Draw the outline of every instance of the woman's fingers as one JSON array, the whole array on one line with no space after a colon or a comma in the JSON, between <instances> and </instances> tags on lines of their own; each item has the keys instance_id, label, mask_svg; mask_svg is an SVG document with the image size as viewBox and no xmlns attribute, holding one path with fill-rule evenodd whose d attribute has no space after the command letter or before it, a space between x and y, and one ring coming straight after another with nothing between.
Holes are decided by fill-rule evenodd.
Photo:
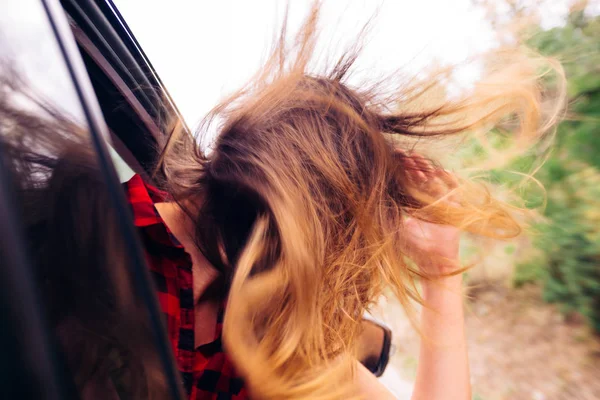
<instances>
[{"instance_id":1,"label":"woman's fingers","mask_svg":"<svg viewBox=\"0 0 600 400\"><path fill-rule=\"evenodd\" d=\"M422 185L426 184L427 186L426 190L431 194L435 196L439 192L440 188L438 188L439 184L436 180L435 168L434 168L433 164L424 157L418 154L414 153L407 156L407 163L415 170L414 174L418 179L418 183Z\"/></svg>"},{"instance_id":2,"label":"woman's fingers","mask_svg":"<svg viewBox=\"0 0 600 400\"><path fill-rule=\"evenodd\" d=\"M428 176L423 169L417 162L412 155L408 155L402 151L396 151L401 157L401 162L403 163L408 179L410 179L413 184L420 185L428 180Z\"/></svg>"},{"instance_id":3,"label":"woman's fingers","mask_svg":"<svg viewBox=\"0 0 600 400\"><path fill-rule=\"evenodd\" d=\"M440 198L447 195L458 187L459 183L456 177L444 169L435 167L432 162L428 160L423 156L417 153L408 153L402 150L396 150L396 154L400 156L400 159L404 166L407 176L411 183L417 186L421 186L426 185L425 190L432 196ZM458 203L457 195L451 195L447 199L453 203Z\"/></svg>"},{"instance_id":4,"label":"woman's fingers","mask_svg":"<svg viewBox=\"0 0 600 400\"><path fill-rule=\"evenodd\" d=\"M414 158L410 157L409 162L412 167L412 173L416 181L421 184L425 183L428 179L428 175L427 174L419 165Z\"/></svg>"},{"instance_id":5,"label":"woman's fingers","mask_svg":"<svg viewBox=\"0 0 600 400\"><path fill-rule=\"evenodd\" d=\"M424 157L418 154L415 154L411 156L411 157L419 168L423 171L427 173L435 172L434 171L435 169L430 161L429 161Z\"/></svg>"}]
</instances>

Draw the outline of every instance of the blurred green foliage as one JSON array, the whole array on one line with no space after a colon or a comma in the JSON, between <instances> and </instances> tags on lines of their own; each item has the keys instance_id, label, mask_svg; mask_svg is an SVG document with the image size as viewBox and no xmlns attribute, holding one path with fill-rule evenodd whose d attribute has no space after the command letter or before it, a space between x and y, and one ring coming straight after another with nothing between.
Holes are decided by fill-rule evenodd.
<instances>
[{"instance_id":1,"label":"blurred green foliage","mask_svg":"<svg viewBox=\"0 0 600 400\"><path fill-rule=\"evenodd\" d=\"M596 331L600 331L600 17L589 17L579 10L571 13L566 26L538 32L530 38L530 44L543 54L557 57L563 64L568 80L569 118L559 125L552 153L536 176L547 189L547 205L544 211L546 221L537 225L535 230L534 245L539 251L537 256L517 266L514 284L519 285L528 282L542 282L545 300L558 303L565 313L576 312L585 316Z\"/></svg>"}]
</instances>

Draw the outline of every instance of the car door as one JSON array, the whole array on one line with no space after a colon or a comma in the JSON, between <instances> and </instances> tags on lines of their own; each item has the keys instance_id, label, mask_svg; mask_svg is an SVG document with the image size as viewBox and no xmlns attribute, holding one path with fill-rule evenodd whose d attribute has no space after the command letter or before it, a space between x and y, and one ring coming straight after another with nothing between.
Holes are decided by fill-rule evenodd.
<instances>
[{"instance_id":1,"label":"car door","mask_svg":"<svg viewBox=\"0 0 600 400\"><path fill-rule=\"evenodd\" d=\"M59 147L63 143L89 149L89 156L85 161L101 178L98 196L106 198L111 210L108 223L115 226L116 242L123 243L125 270L102 271L101 276L122 276L119 281L105 279L97 290L120 294L110 307L140 306L144 309L128 318L139 319L139 326L148 327L139 339L149 344L144 348L132 346L128 351L140 351L141 357L156 366L154 379L165 382L167 398L181 398L181 384L149 274L112 159L129 158L130 167L140 168L137 159L129 156L127 149L112 145L110 132L102 114L102 110L73 35L68 17L58 0L24 0L0 5L0 41L2 52L2 100L13 114L3 114L1 130L3 148L0 154L0 223L2 227L0 242L0 300L1 344L0 377L4 398L39 398L58 399L81 398L108 398L119 391L92 390L93 395L83 393L65 359L85 355L69 353L69 346L79 338L63 334L61 329L71 317L51 308L47 296L47 271L39 266L44 260L31 256L37 253L28 221L38 212L19 203L39 187L47 184L54 174L52 160L59 160L59 155L71 149ZM72 138L42 136L39 132L54 133L48 127L56 122L59 117L59 123L77 127ZM73 304L94 304L102 294L91 291L78 298L62 299ZM64 278L65 292L80 279L88 279L83 268ZM11 153L13 147L29 151L49 161L43 165L20 154ZM52 279L54 292L60 292L61 279ZM86 319L99 326L103 321L94 321L94 314L90 309ZM96 359L109 358L111 354L91 354ZM73 222L84 226L87 221ZM63 137L65 130L56 129ZM119 287L125 281L129 287ZM50 230L49 234L61 235ZM53 321L61 321L58 327ZM25 168L35 164L36 168ZM93 233L95 227L87 230Z\"/></svg>"}]
</instances>

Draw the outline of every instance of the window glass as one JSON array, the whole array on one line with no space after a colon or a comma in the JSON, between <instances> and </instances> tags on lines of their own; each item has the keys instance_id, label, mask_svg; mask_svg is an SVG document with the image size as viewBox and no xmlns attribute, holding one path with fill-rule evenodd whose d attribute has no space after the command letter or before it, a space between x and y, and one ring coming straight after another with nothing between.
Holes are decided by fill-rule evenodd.
<instances>
[{"instance_id":1,"label":"window glass","mask_svg":"<svg viewBox=\"0 0 600 400\"><path fill-rule=\"evenodd\" d=\"M41 2L37 0L23 0L0 3L0 138L3 172L12 177L13 186L4 191L15 199L14 212L32 270L33 293L19 293L20 297L35 298L55 348L56 357L69 373L70 381L83 399L168 398L166 382L149 321L147 304L139 298L139 282L134 280L131 271L130 248L126 248L97 157L79 99ZM16 358L28 345L26 332L18 332L23 327L14 320L8 329L14 330L19 342L11 354ZM132 173L121 160L119 169L123 180L127 180ZM11 360L3 359L2 366L10 365ZM23 299L15 298L11 302L17 304ZM33 318L22 314L21 319Z\"/></svg>"}]
</instances>

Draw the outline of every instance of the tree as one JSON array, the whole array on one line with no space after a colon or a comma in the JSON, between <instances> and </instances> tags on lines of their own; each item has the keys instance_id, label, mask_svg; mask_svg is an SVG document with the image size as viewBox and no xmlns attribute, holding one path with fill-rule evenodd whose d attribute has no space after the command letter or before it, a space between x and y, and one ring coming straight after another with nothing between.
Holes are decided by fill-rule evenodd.
<instances>
[{"instance_id":1,"label":"tree","mask_svg":"<svg viewBox=\"0 0 600 400\"><path fill-rule=\"evenodd\" d=\"M547 206L544 212L547 222L537 226L537 236L534 242L542 255L518 266L516 278L517 285L532 280L541 280L544 286L544 297L547 301L559 303L565 312L576 311L587 317L596 331L600 332L600 78L600 18L588 16L581 9L570 13L566 26L545 31L539 30L529 39L529 44L543 54L558 57L563 63L568 80L569 118L558 126L554 150L537 176L547 189Z\"/></svg>"}]
</instances>

